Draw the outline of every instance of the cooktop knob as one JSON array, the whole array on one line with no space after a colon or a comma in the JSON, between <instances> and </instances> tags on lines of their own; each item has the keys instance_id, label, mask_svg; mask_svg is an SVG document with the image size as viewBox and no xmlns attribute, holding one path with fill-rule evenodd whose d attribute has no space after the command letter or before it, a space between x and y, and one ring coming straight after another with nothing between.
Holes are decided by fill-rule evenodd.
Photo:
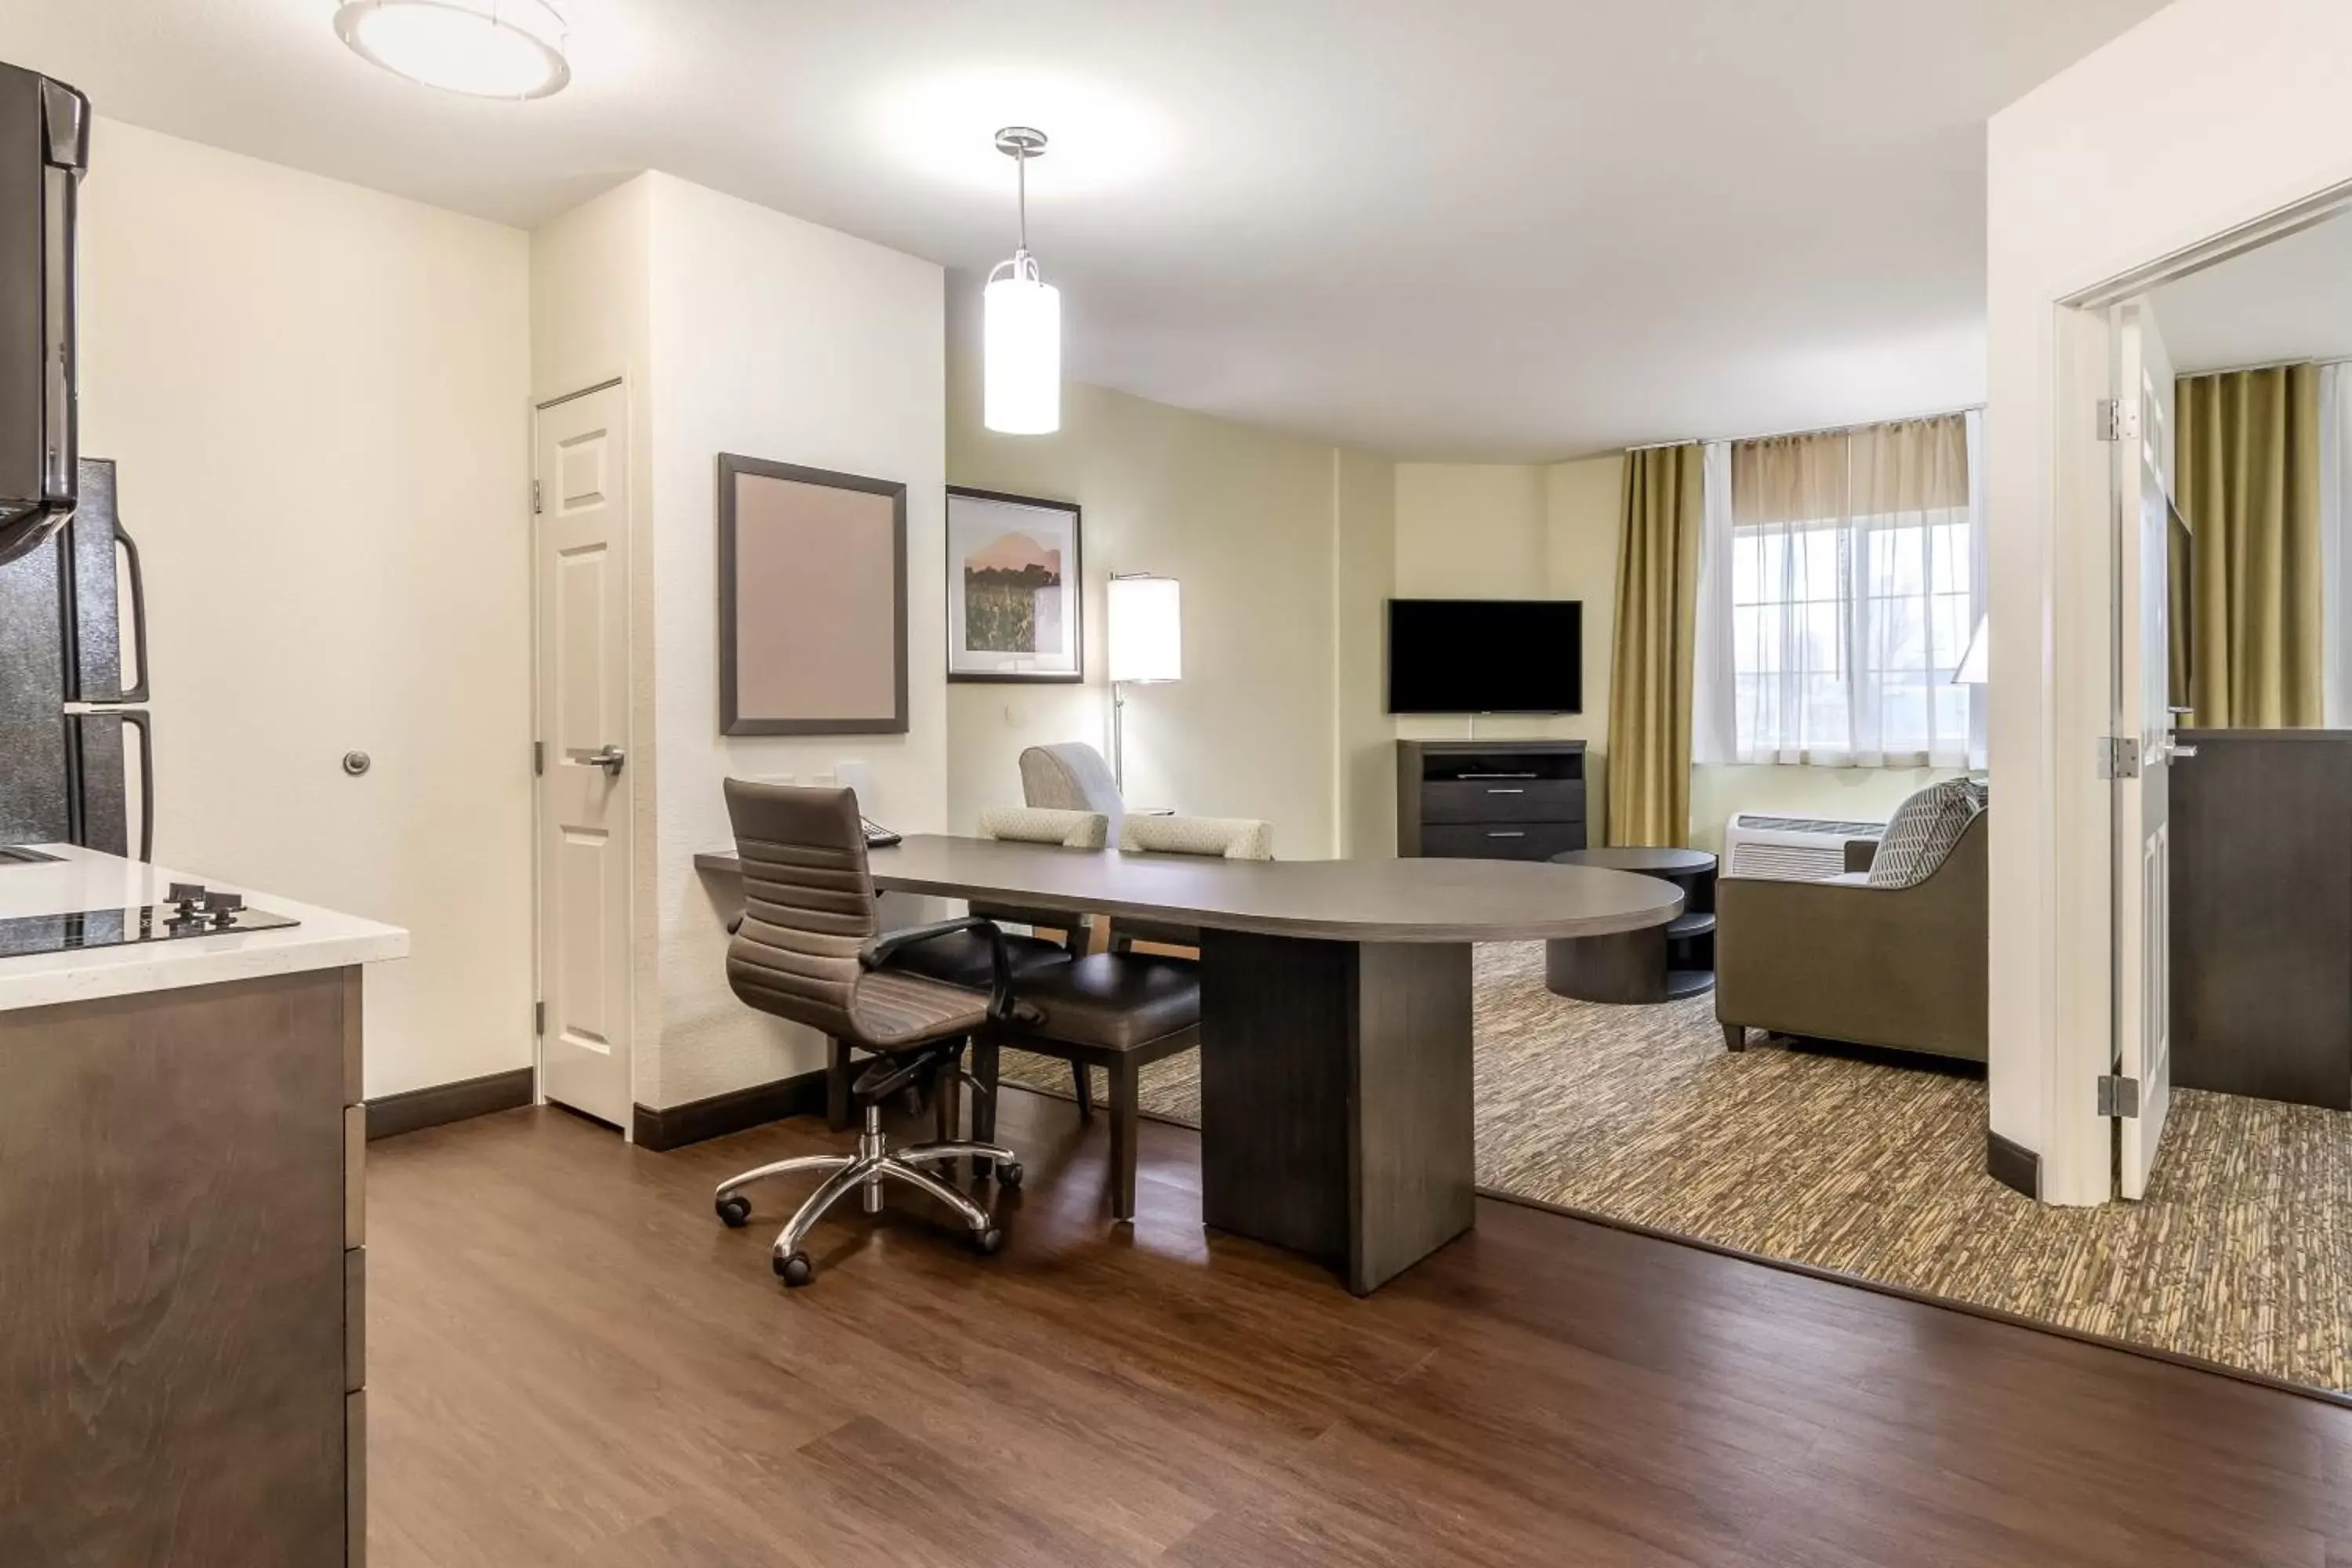
<instances>
[{"instance_id":1,"label":"cooktop knob","mask_svg":"<svg viewBox=\"0 0 2352 1568\"><path fill-rule=\"evenodd\" d=\"M175 882L170 884L167 896L168 901L184 906L191 906L203 902L207 897L208 889L201 883Z\"/></svg>"},{"instance_id":2,"label":"cooktop knob","mask_svg":"<svg viewBox=\"0 0 2352 1568\"><path fill-rule=\"evenodd\" d=\"M225 891L207 891L203 896L202 904L205 912L211 915L216 923L227 925L244 907L242 897L239 893Z\"/></svg>"}]
</instances>

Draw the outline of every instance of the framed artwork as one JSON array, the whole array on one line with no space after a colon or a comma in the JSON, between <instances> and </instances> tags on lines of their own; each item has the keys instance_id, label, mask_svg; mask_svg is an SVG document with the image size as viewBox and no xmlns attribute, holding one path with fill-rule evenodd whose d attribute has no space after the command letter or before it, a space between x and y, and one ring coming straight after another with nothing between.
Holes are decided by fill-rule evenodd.
<instances>
[{"instance_id":1,"label":"framed artwork","mask_svg":"<svg viewBox=\"0 0 2352 1568\"><path fill-rule=\"evenodd\" d=\"M954 681L1076 682L1082 679L1082 572L1080 509L1076 504L950 487L947 497L948 679Z\"/></svg>"},{"instance_id":2,"label":"framed artwork","mask_svg":"<svg viewBox=\"0 0 2352 1568\"><path fill-rule=\"evenodd\" d=\"M906 485L722 453L718 458L719 696L721 733L739 736L903 733L908 730Z\"/></svg>"}]
</instances>

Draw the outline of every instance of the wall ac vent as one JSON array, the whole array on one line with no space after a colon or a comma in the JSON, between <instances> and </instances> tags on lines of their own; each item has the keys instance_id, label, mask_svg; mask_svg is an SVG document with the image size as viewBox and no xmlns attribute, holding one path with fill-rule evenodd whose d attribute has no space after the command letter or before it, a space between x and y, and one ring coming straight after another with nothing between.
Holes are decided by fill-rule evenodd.
<instances>
[{"instance_id":1,"label":"wall ac vent","mask_svg":"<svg viewBox=\"0 0 2352 1568\"><path fill-rule=\"evenodd\" d=\"M1850 839L1881 837L1886 823L1739 813L1729 818L1725 834L1724 870L1728 876L1820 881L1843 873L1845 843Z\"/></svg>"}]
</instances>

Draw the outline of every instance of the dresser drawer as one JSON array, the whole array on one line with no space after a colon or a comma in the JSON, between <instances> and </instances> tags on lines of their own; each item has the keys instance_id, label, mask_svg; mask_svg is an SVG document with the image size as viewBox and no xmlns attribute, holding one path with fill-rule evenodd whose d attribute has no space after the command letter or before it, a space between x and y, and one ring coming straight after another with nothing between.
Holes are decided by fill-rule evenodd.
<instances>
[{"instance_id":1,"label":"dresser drawer","mask_svg":"<svg viewBox=\"0 0 2352 1568\"><path fill-rule=\"evenodd\" d=\"M1433 781L1423 784L1422 816L1424 824L1460 824L1581 821L1585 815L1585 786L1581 780L1537 779Z\"/></svg>"},{"instance_id":2,"label":"dresser drawer","mask_svg":"<svg viewBox=\"0 0 2352 1568\"><path fill-rule=\"evenodd\" d=\"M1524 859L1544 859L1555 854L1586 847L1584 825L1580 822L1475 825L1434 825L1423 827L1422 852L1424 857Z\"/></svg>"}]
</instances>

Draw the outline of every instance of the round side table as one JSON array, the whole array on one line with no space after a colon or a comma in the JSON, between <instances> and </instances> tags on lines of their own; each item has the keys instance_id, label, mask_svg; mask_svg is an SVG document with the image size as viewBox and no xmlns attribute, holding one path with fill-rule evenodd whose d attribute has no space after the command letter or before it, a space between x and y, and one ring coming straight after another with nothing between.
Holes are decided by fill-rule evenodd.
<instances>
[{"instance_id":1,"label":"round side table","mask_svg":"<svg viewBox=\"0 0 2352 1568\"><path fill-rule=\"evenodd\" d=\"M1553 863L1619 870L1654 877L1678 886L1685 893L1685 911L1666 924L1600 937L1553 940L1547 943L1546 986L1556 994L1575 999L1618 1004L1655 1004L1698 994L1713 988L1717 857L1708 852L1679 847L1620 847L1569 851L1550 857Z\"/></svg>"}]
</instances>

